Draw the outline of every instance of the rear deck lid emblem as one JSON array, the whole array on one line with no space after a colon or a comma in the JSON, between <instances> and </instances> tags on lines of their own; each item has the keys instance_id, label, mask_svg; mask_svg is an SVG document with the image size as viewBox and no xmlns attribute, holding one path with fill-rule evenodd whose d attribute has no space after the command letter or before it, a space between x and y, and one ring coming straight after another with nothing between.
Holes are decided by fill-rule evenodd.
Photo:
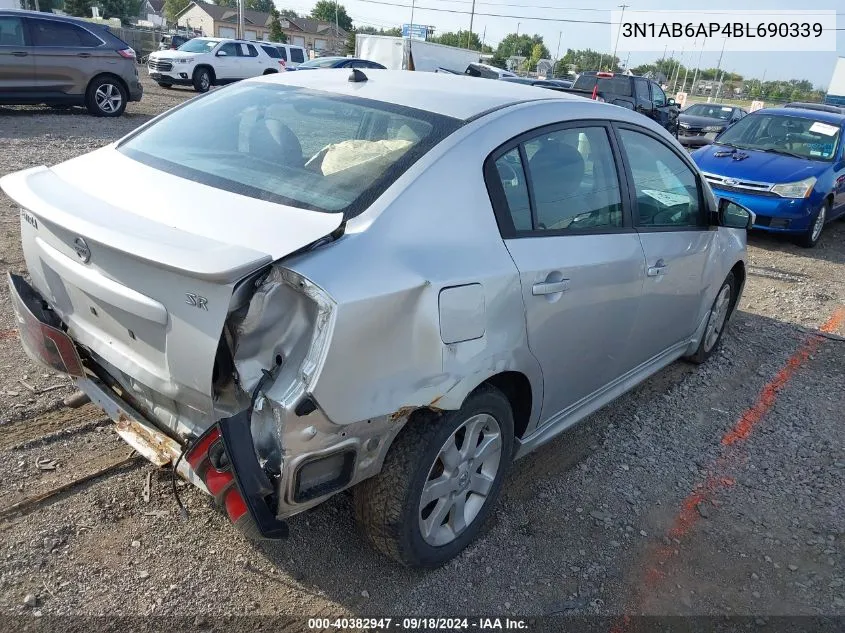
<instances>
[{"instance_id":1,"label":"rear deck lid emblem","mask_svg":"<svg viewBox=\"0 0 845 633\"><path fill-rule=\"evenodd\" d=\"M91 252L85 240L81 237L76 237L73 243L73 247L77 255L83 263L88 263L91 258Z\"/></svg>"}]
</instances>

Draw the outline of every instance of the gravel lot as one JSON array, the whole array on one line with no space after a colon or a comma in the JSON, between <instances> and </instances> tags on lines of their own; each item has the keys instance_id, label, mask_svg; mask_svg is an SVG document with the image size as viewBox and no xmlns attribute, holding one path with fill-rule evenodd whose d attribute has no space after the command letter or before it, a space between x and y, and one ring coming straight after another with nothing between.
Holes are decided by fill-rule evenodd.
<instances>
[{"instance_id":1,"label":"gravel lot","mask_svg":"<svg viewBox=\"0 0 845 633\"><path fill-rule=\"evenodd\" d=\"M152 615L290 614L294 615L625 614L845 615L845 449L842 392L845 381L845 344L834 336L845 334L845 222L829 224L816 250L803 250L784 240L752 235L747 290L718 355L701 368L678 362L527 459L517 463L486 534L459 558L440 570L424 573L401 569L368 548L355 529L347 494L291 521L291 539L278 544L250 544L193 488L179 486L191 516L182 521L171 496L169 473L138 460L20 516L0 520L0 611L7 614ZM60 400L71 393L66 380L32 365L18 347L4 283L0 298L0 508L127 456L129 451L96 408L64 409ZM0 108L0 174L35 165L56 163L107 143L195 93L147 84L145 97L117 121L37 108ZM2 257L9 271L23 271L16 208L1 194ZM141 496L149 472L152 486L148 503ZM822 327L834 337L813 335Z\"/></svg>"}]
</instances>

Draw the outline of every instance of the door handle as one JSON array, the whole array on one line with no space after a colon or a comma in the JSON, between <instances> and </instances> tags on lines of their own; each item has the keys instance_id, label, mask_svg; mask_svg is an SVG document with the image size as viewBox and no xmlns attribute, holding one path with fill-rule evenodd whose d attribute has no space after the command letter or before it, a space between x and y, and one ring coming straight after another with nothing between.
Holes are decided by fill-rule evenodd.
<instances>
[{"instance_id":1,"label":"door handle","mask_svg":"<svg viewBox=\"0 0 845 633\"><path fill-rule=\"evenodd\" d=\"M91 57L91 54L89 53L78 53L77 56L81 58L87 58Z\"/></svg>"},{"instance_id":2,"label":"door handle","mask_svg":"<svg viewBox=\"0 0 845 633\"><path fill-rule=\"evenodd\" d=\"M666 267L666 265L663 259L658 259L654 266L648 267L647 272L647 276L652 277L656 277L663 273Z\"/></svg>"},{"instance_id":3,"label":"door handle","mask_svg":"<svg viewBox=\"0 0 845 633\"><path fill-rule=\"evenodd\" d=\"M569 289L570 279L563 279L559 281L535 283L532 288L532 295L537 296L546 295L564 292Z\"/></svg>"},{"instance_id":4,"label":"door handle","mask_svg":"<svg viewBox=\"0 0 845 633\"><path fill-rule=\"evenodd\" d=\"M28 56L28 52L24 51L15 51L10 54L13 56L20 57L24 57Z\"/></svg>"}]
</instances>

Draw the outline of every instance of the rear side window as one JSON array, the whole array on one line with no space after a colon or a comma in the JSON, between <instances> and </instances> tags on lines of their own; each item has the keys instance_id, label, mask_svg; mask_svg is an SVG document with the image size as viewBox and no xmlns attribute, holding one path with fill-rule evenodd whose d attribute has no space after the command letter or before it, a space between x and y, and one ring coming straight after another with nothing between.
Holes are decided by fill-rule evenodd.
<instances>
[{"instance_id":1,"label":"rear side window","mask_svg":"<svg viewBox=\"0 0 845 633\"><path fill-rule=\"evenodd\" d=\"M544 133L524 142L521 147L509 151L496 160L496 171L500 179L509 214L515 231L564 231L573 233L623 227L621 190L613 153L606 129L598 126L584 126Z\"/></svg>"},{"instance_id":2,"label":"rear side window","mask_svg":"<svg viewBox=\"0 0 845 633\"><path fill-rule=\"evenodd\" d=\"M287 54L287 50L284 46L275 47L278 52L280 58L286 61L288 60Z\"/></svg>"},{"instance_id":3,"label":"rear side window","mask_svg":"<svg viewBox=\"0 0 845 633\"><path fill-rule=\"evenodd\" d=\"M131 158L180 177L251 197L322 212L343 212L349 217L368 207L374 199L432 147L461 125L457 119L377 101L338 96L292 86L243 83L221 90L176 109L155 124L137 133L119 146L119 150Z\"/></svg>"},{"instance_id":4,"label":"rear side window","mask_svg":"<svg viewBox=\"0 0 845 633\"><path fill-rule=\"evenodd\" d=\"M49 20L29 19L32 40L34 46L49 47L74 47L91 48L101 46L103 42L85 29L73 24Z\"/></svg>"},{"instance_id":5,"label":"rear side window","mask_svg":"<svg viewBox=\"0 0 845 633\"><path fill-rule=\"evenodd\" d=\"M262 45L262 49L273 59L280 59L281 57L279 50L275 47L267 45Z\"/></svg>"},{"instance_id":6,"label":"rear side window","mask_svg":"<svg viewBox=\"0 0 845 633\"><path fill-rule=\"evenodd\" d=\"M23 21L19 18L10 16L0 16L0 46L24 46L25 44Z\"/></svg>"},{"instance_id":7,"label":"rear side window","mask_svg":"<svg viewBox=\"0 0 845 633\"><path fill-rule=\"evenodd\" d=\"M598 91L610 94L625 96L631 96L631 82L628 76L600 77L593 75L581 75L576 80L572 88L592 91L598 84Z\"/></svg>"},{"instance_id":8,"label":"rear side window","mask_svg":"<svg viewBox=\"0 0 845 633\"><path fill-rule=\"evenodd\" d=\"M291 61L295 63L303 63L305 60L304 51L300 48L290 48L291 56Z\"/></svg>"},{"instance_id":9,"label":"rear side window","mask_svg":"<svg viewBox=\"0 0 845 633\"><path fill-rule=\"evenodd\" d=\"M251 44L247 44L245 45L244 45L246 49L246 56L251 57L257 57L258 53L255 47Z\"/></svg>"}]
</instances>

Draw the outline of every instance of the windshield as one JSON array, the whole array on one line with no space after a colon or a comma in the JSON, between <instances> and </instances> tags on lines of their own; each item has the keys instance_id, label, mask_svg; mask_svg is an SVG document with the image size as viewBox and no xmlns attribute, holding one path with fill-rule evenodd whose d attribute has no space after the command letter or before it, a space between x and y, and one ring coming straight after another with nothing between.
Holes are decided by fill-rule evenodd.
<instances>
[{"instance_id":1,"label":"windshield","mask_svg":"<svg viewBox=\"0 0 845 633\"><path fill-rule=\"evenodd\" d=\"M320 68L331 67L335 65L339 60L339 58L319 58L300 64L298 68Z\"/></svg>"},{"instance_id":2,"label":"windshield","mask_svg":"<svg viewBox=\"0 0 845 633\"><path fill-rule=\"evenodd\" d=\"M598 91L609 94L625 96L631 96L631 80L628 76L600 77L593 75L580 75L576 80L573 86L574 89L593 91L598 81Z\"/></svg>"},{"instance_id":3,"label":"windshield","mask_svg":"<svg viewBox=\"0 0 845 633\"><path fill-rule=\"evenodd\" d=\"M708 104L695 104L686 109L682 114L705 117L724 120L730 120L734 110L732 107Z\"/></svg>"},{"instance_id":4,"label":"windshield","mask_svg":"<svg viewBox=\"0 0 845 633\"><path fill-rule=\"evenodd\" d=\"M186 52L199 53L203 53L211 51L219 42L217 41L200 38L194 38L181 45L177 50Z\"/></svg>"},{"instance_id":5,"label":"windshield","mask_svg":"<svg viewBox=\"0 0 845 633\"><path fill-rule=\"evenodd\" d=\"M754 114L745 117L728 129L718 137L717 143L729 144L742 149L766 150L816 160L831 160L835 154L840 135L840 127L810 118L772 114Z\"/></svg>"},{"instance_id":6,"label":"windshield","mask_svg":"<svg viewBox=\"0 0 845 633\"><path fill-rule=\"evenodd\" d=\"M212 93L177 108L156 123L132 136L117 149L131 158L181 177L246 196L323 212L343 212L349 217L360 212L433 146L461 125L456 119L376 101L347 97L277 84L260 84L244 82Z\"/></svg>"}]
</instances>

